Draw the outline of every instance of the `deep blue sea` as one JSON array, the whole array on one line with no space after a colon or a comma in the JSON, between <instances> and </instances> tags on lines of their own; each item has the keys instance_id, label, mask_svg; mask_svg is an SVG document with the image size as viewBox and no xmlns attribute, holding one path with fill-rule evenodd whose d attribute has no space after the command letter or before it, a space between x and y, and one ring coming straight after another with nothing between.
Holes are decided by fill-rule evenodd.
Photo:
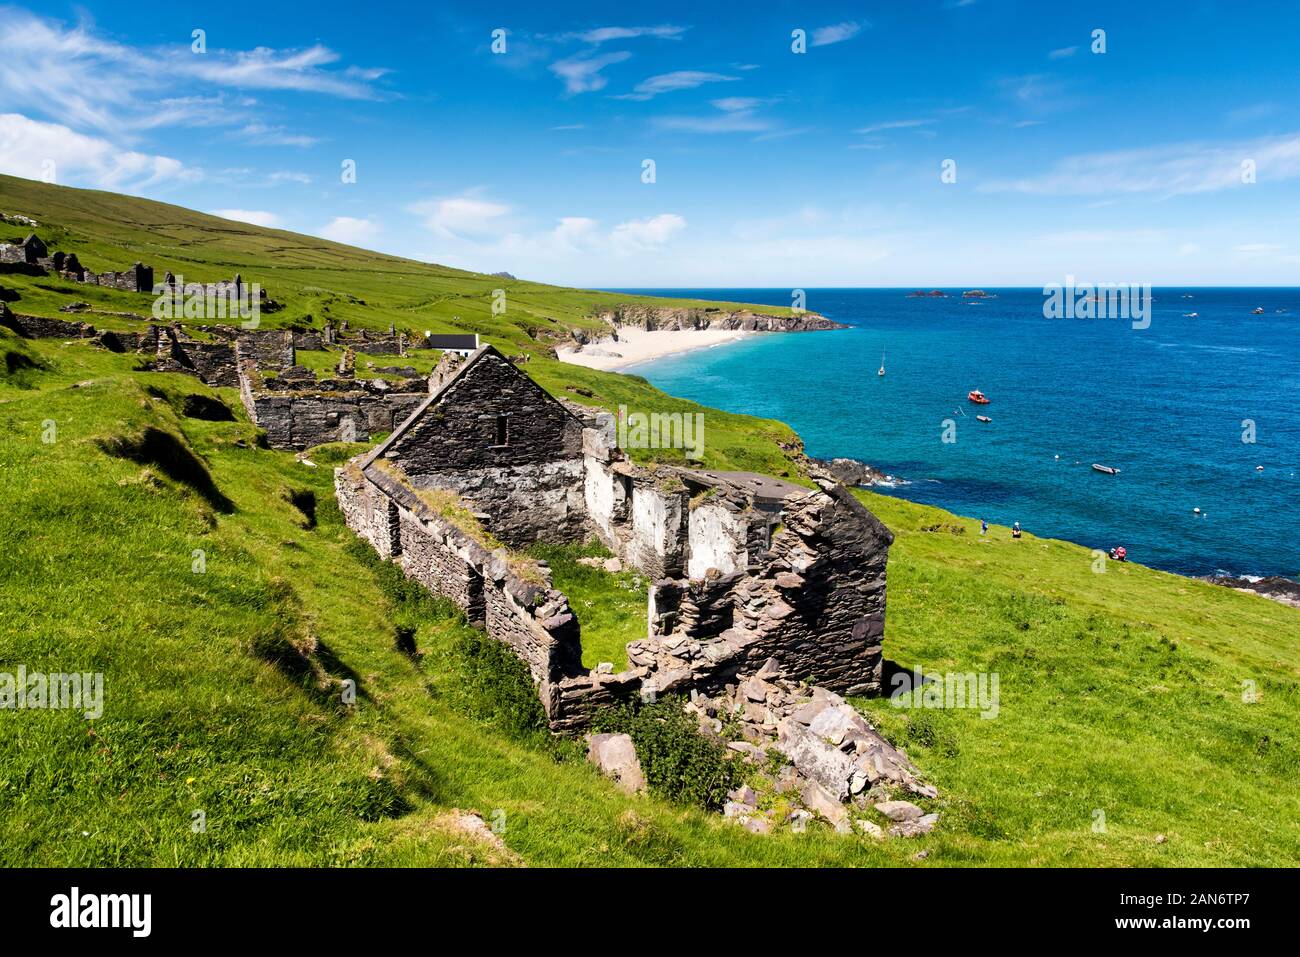
<instances>
[{"instance_id":1,"label":"deep blue sea","mask_svg":"<svg viewBox=\"0 0 1300 957\"><path fill-rule=\"evenodd\" d=\"M1042 289L988 289L996 298L908 298L906 289L807 289L807 308L852 327L841 331L761 336L630 367L665 391L723 409L783 420L798 430L813 457L854 457L906 480L885 492L998 524L1018 522L1035 534L1100 548L1126 545L1130 560L1186 574L1300 575L1300 289L1155 288L1150 327L1141 331L1121 319L1045 319ZM790 306L789 289L649 289L621 291ZM965 399L971 389L982 389L992 403L979 409ZM941 442L945 419L956 421L956 443ZM1094 461L1121 469L1114 477L1091 470ZM1243 442L1244 419L1254 422L1255 442ZM887 375L876 375L884 351Z\"/></svg>"}]
</instances>

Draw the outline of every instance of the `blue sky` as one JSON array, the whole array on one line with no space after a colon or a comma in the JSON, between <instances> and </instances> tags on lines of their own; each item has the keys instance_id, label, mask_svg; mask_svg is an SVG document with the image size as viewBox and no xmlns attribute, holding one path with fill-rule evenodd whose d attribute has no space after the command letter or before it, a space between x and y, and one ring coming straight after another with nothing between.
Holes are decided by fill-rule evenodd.
<instances>
[{"instance_id":1,"label":"blue sky","mask_svg":"<svg viewBox=\"0 0 1300 957\"><path fill-rule=\"evenodd\" d=\"M846 4L380 4L157 3L0 6L0 171L36 178L51 168L58 182L126 192L434 262L567 284L610 287L1043 285L1072 275L1087 281L1187 284L1295 284L1300 272L1300 71L1295 54L1300 4L1196 1L1148 4L942 0ZM356 162L356 182L340 181L345 160ZM493 30L505 30L505 53L493 52ZM1105 30L1105 53L1093 52L1095 30ZM205 52L194 52L193 30L204 30ZM804 30L806 52L793 52L795 30ZM654 161L654 183L642 182L645 160Z\"/></svg>"}]
</instances>

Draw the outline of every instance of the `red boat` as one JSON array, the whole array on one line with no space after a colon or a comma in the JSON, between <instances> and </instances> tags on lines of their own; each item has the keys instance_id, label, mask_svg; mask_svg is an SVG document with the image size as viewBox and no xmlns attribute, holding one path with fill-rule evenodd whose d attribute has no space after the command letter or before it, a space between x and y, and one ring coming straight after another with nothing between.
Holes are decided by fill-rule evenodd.
<instances>
[{"instance_id":1,"label":"red boat","mask_svg":"<svg viewBox=\"0 0 1300 957\"><path fill-rule=\"evenodd\" d=\"M981 405L985 405L990 403L990 401L980 390L973 390L968 393L968 400L973 403Z\"/></svg>"}]
</instances>

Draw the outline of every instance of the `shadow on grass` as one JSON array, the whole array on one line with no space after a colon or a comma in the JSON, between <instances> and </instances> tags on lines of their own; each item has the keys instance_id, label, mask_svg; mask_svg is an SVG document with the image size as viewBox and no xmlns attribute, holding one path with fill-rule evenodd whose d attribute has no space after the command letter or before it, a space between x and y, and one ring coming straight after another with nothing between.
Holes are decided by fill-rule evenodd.
<instances>
[{"instance_id":1,"label":"shadow on grass","mask_svg":"<svg viewBox=\"0 0 1300 957\"><path fill-rule=\"evenodd\" d=\"M98 445L106 454L159 468L167 477L190 488L198 494L215 510L227 514L234 511L234 503L219 490L205 464L173 433L150 426L136 436L115 436L98 440Z\"/></svg>"}]
</instances>

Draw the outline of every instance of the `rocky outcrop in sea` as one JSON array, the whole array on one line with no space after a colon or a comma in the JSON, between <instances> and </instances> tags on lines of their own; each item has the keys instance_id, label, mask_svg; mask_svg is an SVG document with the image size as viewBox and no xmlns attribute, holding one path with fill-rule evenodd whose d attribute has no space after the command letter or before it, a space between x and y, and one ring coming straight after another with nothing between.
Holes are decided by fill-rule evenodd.
<instances>
[{"instance_id":1,"label":"rocky outcrop in sea","mask_svg":"<svg viewBox=\"0 0 1300 957\"><path fill-rule=\"evenodd\" d=\"M899 484L900 480L858 460L845 457L838 457L830 459L809 458L810 465L822 469L844 485L852 487L889 486Z\"/></svg>"}]
</instances>

